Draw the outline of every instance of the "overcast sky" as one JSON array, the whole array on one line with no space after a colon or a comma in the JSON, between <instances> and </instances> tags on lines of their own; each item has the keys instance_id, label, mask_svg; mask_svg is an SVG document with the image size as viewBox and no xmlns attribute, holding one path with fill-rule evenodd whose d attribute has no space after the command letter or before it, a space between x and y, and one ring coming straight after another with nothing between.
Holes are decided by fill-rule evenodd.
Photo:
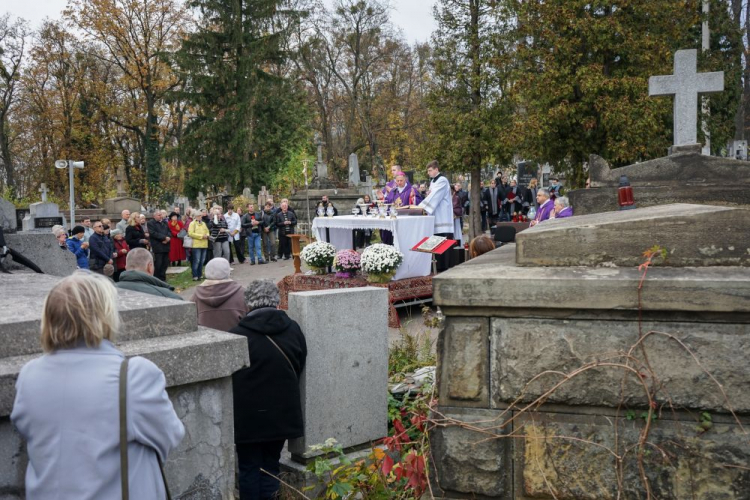
<instances>
[{"instance_id":1,"label":"overcast sky","mask_svg":"<svg viewBox=\"0 0 750 500\"><path fill-rule=\"evenodd\" d=\"M432 10L435 0L390 0L393 8L392 17L393 24L402 30L407 41L412 44L416 41L423 42L427 41L436 24L432 15ZM10 12L13 17L22 17L31 22L33 28L36 28L45 17L55 19L61 17L61 12L67 4L67 0L0 0L0 13ZM323 0L330 7L335 0Z\"/></svg>"}]
</instances>

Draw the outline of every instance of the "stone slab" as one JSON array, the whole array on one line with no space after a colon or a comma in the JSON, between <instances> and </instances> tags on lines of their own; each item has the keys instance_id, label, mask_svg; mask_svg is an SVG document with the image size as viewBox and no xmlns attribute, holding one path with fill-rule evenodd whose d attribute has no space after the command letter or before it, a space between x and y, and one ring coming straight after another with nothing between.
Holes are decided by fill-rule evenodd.
<instances>
[{"instance_id":1,"label":"stone slab","mask_svg":"<svg viewBox=\"0 0 750 500\"><path fill-rule=\"evenodd\" d=\"M519 416L513 427L523 436L515 441L515 498L522 500L534 498L556 498L560 500L614 500L618 498L647 498L638 468L636 447L643 428L643 419L629 420L622 418L540 413L529 413ZM750 475L745 468L750 456L747 436L737 425L716 423L704 434L696 432L696 420L684 422L657 418L650 429L643 462L651 491L651 498L674 499L704 498L714 500L750 499ZM620 493L618 496L618 466L613 453L623 456Z\"/></svg>"},{"instance_id":2,"label":"stone slab","mask_svg":"<svg viewBox=\"0 0 750 500\"><path fill-rule=\"evenodd\" d=\"M17 227L16 214L16 208L14 204L0 196L0 226L3 230L5 235L16 231Z\"/></svg>"},{"instance_id":3,"label":"stone slab","mask_svg":"<svg viewBox=\"0 0 750 500\"><path fill-rule=\"evenodd\" d=\"M529 318L495 318L491 320L490 343L490 375L493 407L504 407L517 400L526 404L536 400L562 380L562 374L569 373L589 363L604 360L622 364L627 361L624 355L639 341L637 321L558 320ZM676 341L659 334L649 335L643 344L660 387L656 398L661 402L670 401L675 407L715 413L730 413L730 408L741 414L750 414L750 368L743 360L750 358L750 325L685 322L644 322L641 329L644 333L655 331L671 334L693 352L700 364L696 363L689 352ZM617 367L597 367L570 379L545 400L552 404L617 408L621 403L630 408L648 408L648 403L643 386L633 373ZM641 349L632 349L633 366L645 366ZM712 375L722 386L727 395L727 400L708 375ZM463 368L459 365L450 367L451 374ZM646 382L649 386L654 382L649 378ZM647 373L646 368L638 368L643 373Z\"/></svg>"},{"instance_id":4,"label":"stone slab","mask_svg":"<svg viewBox=\"0 0 750 500\"><path fill-rule=\"evenodd\" d=\"M661 265L674 267L733 266L750 266L750 209L703 205L671 204L648 208L588 215L548 221L520 233L516 236L516 263L520 266L615 266L636 267L644 261L642 253L656 244L668 250L668 258Z\"/></svg>"},{"instance_id":5,"label":"stone slab","mask_svg":"<svg viewBox=\"0 0 750 500\"><path fill-rule=\"evenodd\" d=\"M115 214L119 217L122 211L127 209L131 212L141 212L141 201L137 199L129 197L118 197L116 198L105 200L105 212L108 214Z\"/></svg>"},{"instance_id":6,"label":"stone slab","mask_svg":"<svg viewBox=\"0 0 750 500\"><path fill-rule=\"evenodd\" d=\"M200 327L197 331L163 337L125 341L116 341L117 347L128 356L142 356L154 362L165 374L167 386L171 387L227 377L249 364L246 339L240 336ZM41 353L9 357L0 357L0 416L10 415L15 395L15 381L23 365L41 355Z\"/></svg>"},{"instance_id":7,"label":"stone slab","mask_svg":"<svg viewBox=\"0 0 750 500\"><path fill-rule=\"evenodd\" d=\"M591 155L589 162L589 172L591 180L591 189L580 189L567 193L576 215L584 215L618 210L617 199L617 189L621 175L626 175L632 185L637 208L674 203L684 203L750 207L750 162L703 155L697 150L680 150L669 156L611 170L608 162L596 155Z\"/></svg>"},{"instance_id":8,"label":"stone slab","mask_svg":"<svg viewBox=\"0 0 750 500\"><path fill-rule=\"evenodd\" d=\"M44 297L61 278L36 274L0 274L0 358L41 352L39 336ZM118 290L119 299L118 304L122 322L122 327L118 337L120 341L136 340L168 336L198 330L195 304L126 290Z\"/></svg>"},{"instance_id":9,"label":"stone slab","mask_svg":"<svg viewBox=\"0 0 750 500\"><path fill-rule=\"evenodd\" d=\"M511 314L513 310L532 308L543 314L550 310L560 313L582 311L638 310L638 286L642 273L637 268L577 267L550 268L542 267L520 267L515 264L515 245L511 244L497 249L440 274L433 279L433 300L435 305L457 307L468 311L479 308L491 308L501 315ZM656 266L650 269L642 293L642 307L644 311L657 311L661 314L670 313L729 313L736 314L750 312L750 269L744 267L672 268Z\"/></svg>"},{"instance_id":10,"label":"stone slab","mask_svg":"<svg viewBox=\"0 0 750 500\"><path fill-rule=\"evenodd\" d=\"M298 322L306 338L308 355L301 382L301 393L305 431L305 437L288 442L294 460L304 461L315 455L308 451L309 446L322 443L329 438L335 438L344 449L370 443L387 435L387 376L388 364L387 289L373 287L364 288L293 293L289 297L289 316Z\"/></svg>"},{"instance_id":11,"label":"stone slab","mask_svg":"<svg viewBox=\"0 0 750 500\"><path fill-rule=\"evenodd\" d=\"M441 369L439 379L439 399L445 405L462 407L466 406L489 407L489 320L485 318L447 318L444 327L439 334L437 351L442 356L438 365Z\"/></svg>"},{"instance_id":12,"label":"stone slab","mask_svg":"<svg viewBox=\"0 0 750 500\"><path fill-rule=\"evenodd\" d=\"M511 470L512 464L511 457L512 439L498 437L492 438L493 433L501 437L508 433L496 427L506 419L501 411L491 410L454 408L441 406L438 414L433 414L432 418L442 424L434 427L430 434L431 453L436 459L434 463L437 469L439 485L443 492L434 492L438 497L456 498L457 494L479 495L497 499L510 500L514 498L512 488L511 475L507 471ZM455 425L464 422L467 426Z\"/></svg>"},{"instance_id":13,"label":"stone slab","mask_svg":"<svg viewBox=\"0 0 750 500\"><path fill-rule=\"evenodd\" d=\"M72 252L60 248L55 237L49 229L43 232L19 233L6 235L6 242L8 246L33 262L46 274L56 276L66 276L72 274L77 268L76 259ZM7 260L9 270L13 271L28 270L25 266L15 263L11 263Z\"/></svg>"}]
</instances>

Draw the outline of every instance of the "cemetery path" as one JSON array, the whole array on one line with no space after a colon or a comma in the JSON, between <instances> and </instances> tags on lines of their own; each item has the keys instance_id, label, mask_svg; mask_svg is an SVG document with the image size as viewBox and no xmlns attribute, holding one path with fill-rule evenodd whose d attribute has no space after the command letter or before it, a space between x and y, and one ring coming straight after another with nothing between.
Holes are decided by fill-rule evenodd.
<instances>
[{"instance_id":1,"label":"cemetery path","mask_svg":"<svg viewBox=\"0 0 750 500\"><path fill-rule=\"evenodd\" d=\"M266 279L277 282L294 272L293 260L281 261L261 265L239 264L235 262L232 267L231 278L245 286L256 279ZM403 329L413 335L429 330L433 345L437 337L437 330L424 326L419 305L398 309ZM395 328L389 328L389 343L391 344L400 339L400 331ZM195 291L195 287L191 287L179 293L182 297L188 300L192 297Z\"/></svg>"}]
</instances>

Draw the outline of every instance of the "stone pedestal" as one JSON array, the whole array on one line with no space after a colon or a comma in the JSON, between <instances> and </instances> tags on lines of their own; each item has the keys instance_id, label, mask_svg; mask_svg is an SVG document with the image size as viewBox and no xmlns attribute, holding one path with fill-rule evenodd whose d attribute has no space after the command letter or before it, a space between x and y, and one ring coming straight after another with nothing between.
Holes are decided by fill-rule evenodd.
<instances>
[{"instance_id":1,"label":"stone pedestal","mask_svg":"<svg viewBox=\"0 0 750 500\"><path fill-rule=\"evenodd\" d=\"M365 446L387 435L387 376L388 360L387 323L388 295L386 289L373 287L354 289L291 293L289 299L289 316L299 323L307 341L308 355L301 383L301 389L305 431L304 437L289 442L289 449L295 461L304 463L316 455L307 448L333 437L344 449Z\"/></svg>"},{"instance_id":2,"label":"stone pedestal","mask_svg":"<svg viewBox=\"0 0 750 500\"><path fill-rule=\"evenodd\" d=\"M132 213L141 211L141 201L137 199L125 196L105 200L105 212L110 215L119 214L124 210L128 210Z\"/></svg>"},{"instance_id":3,"label":"stone pedestal","mask_svg":"<svg viewBox=\"0 0 750 500\"><path fill-rule=\"evenodd\" d=\"M638 298L643 271L628 259L643 260L638 255L663 237L658 220L634 219L630 228L620 214L600 215L597 223L586 224L586 217L561 220L529 230L522 249L510 244L434 277L434 298L447 319L438 339L439 418L450 419L431 434L439 485L446 497L604 499L622 497L645 498L645 489L639 468L640 456L653 498L687 498L703 496L725 499L748 498L750 477L743 468L750 460L750 441L741 426L750 426L750 367L750 268L730 265L713 266L710 254L691 262L676 255L674 264L692 267L651 266ZM611 233L620 223L622 250L608 251ZM654 411L646 446L639 452L639 435L644 431L650 407ZM533 243L546 250L549 267L535 265L540 255ZM696 209L695 217L680 221L701 225L702 210ZM589 255L608 254L611 258L591 263ZM524 268L517 265L516 257L533 258ZM577 263L569 255L577 250L582 254ZM701 244L689 239L682 246Z\"/></svg>"},{"instance_id":4,"label":"stone pedestal","mask_svg":"<svg viewBox=\"0 0 750 500\"><path fill-rule=\"evenodd\" d=\"M64 215L60 213L58 204L47 202L38 202L29 205L29 214L24 217L22 225L24 231L34 231L32 230L49 231L54 225L66 225L66 221Z\"/></svg>"},{"instance_id":5,"label":"stone pedestal","mask_svg":"<svg viewBox=\"0 0 750 500\"><path fill-rule=\"evenodd\" d=\"M123 324L115 343L127 356L138 355L151 360L165 373L168 392L176 411L186 428L185 437L176 450L171 453L165 467L172 498L219 499L234 498L235 474L234 432L231 374L249 363L246 339L242 337L197 326L197 317L194 304L120 289L118 304ZM28 459L25 445L13 428L9 419L15 395L15 382L22 365L41 354L39 339L41 311L45 295L59 279L45 275L14 274L0 276L0 311L8 311L0 319L0 409L0 497L4 500L24 498L24 476ZM115 421L112 427L116 433L117 425Z\"/></svg>"},{"instance_id":6,"label":"stone pedestal","mask_svg":"<svg viewBox=\"0 0 750 500\"><path fill-rule=\"evenodd\" d=\"M50 230L34 232L22 232L6 235L6 241L9 247L33 262L46 274L56 276L66 276L72 274L77 268L77 262L74 254L68 250L60 248L55 236ZM9 259L4 262L12 272L23 270L29 271L25 266L15 263Z\"/></svg>"}]
</instances>

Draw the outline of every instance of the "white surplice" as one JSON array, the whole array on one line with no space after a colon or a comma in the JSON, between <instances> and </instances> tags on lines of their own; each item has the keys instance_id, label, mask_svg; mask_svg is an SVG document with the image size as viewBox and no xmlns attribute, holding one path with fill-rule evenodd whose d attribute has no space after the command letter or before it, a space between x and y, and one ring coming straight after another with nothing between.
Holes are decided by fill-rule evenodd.
<instances>
[{"instance_id":1,"label":"white surplice","mask_svg":"<svg viewBox=\"0 0 750 500\"><path fill-rule=\"evenodd\" d=\"M418 206L423 209L430 215L435 216L435 222L434 233L454 233L453 209L451 188L449 182L445 176L441 174L432 179L429 189L430 191L426 198Z\"/></svg>"}]
</instances>

